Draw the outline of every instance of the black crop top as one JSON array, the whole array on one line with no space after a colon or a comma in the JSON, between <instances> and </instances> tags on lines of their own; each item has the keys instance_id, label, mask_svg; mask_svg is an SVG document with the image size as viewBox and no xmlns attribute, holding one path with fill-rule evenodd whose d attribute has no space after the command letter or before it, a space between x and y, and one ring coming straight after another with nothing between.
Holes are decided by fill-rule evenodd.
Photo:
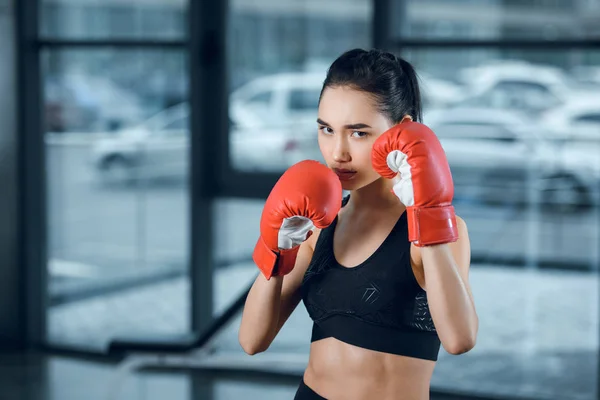
<instances>
[{"instance_id":1,"label":"black crop top","mask_svg":"<svg viewBox=\"0 0 600 400\"><path fill-rule=\"evenodd\" d=\"M322 230L317 240L313 256L302 282L302 297L308 312L314 322L311 341L332 337L349 344L377 351L436 361L440 347L440 341L431 318L425 293L416 280L410 262L410 246L406 213L404 212L380 247L364 262L355 267L348 268L338 264L333 252L333 236L337 221L337 216L330 226Z\"/></svg>"}]
</instances>

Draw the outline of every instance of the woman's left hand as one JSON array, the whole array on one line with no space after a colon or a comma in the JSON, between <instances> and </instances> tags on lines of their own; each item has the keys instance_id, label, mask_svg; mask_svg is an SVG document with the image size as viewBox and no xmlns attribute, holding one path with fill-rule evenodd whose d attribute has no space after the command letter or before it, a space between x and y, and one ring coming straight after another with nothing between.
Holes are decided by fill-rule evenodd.
<instances>
[{"instance_id":1,"label":"woman's left hand","mask_svg":"<svg viewBox=\"0 0 600 400\"><path fill-rule=\"evenodd\" d=\"M452 177L445 153L435 134L426 125L416 122L411 121L400 123L386 131L375 141L372 151L372 163L375 171L384 177L397 180L392 190L406 207L409 226L409 240L418 247L458 241L458 232L455 213L452 203L454 192Z\"/></svg>"}]
</instances>

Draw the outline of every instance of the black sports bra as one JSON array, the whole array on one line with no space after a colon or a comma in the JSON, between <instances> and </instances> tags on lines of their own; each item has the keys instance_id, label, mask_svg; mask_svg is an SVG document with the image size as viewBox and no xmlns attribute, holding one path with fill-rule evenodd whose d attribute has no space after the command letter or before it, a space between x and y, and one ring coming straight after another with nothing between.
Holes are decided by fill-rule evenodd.
<instances>
[{"instance_id":1,"label":"black sports bra","mask_svg":"<svg viewBox=\"0 0 600 400\"><path fill-rule=\"evenodd\" d=\"M410 248L406 212L404 212L382 244L367 260L355 267L349 268L340 265L335 258L333 250L333 237L338 218L328 227L322 230L317 241L311 262L305 274L301 288L303 301L311 318L314 321L311 342L330 337L360 347L382 352L436 361L440 347L440 341L430 315L425 291L420 287L413 273L410 261ZM349 198L344 198L344 206Z\"/></svg>"}]
</instances>

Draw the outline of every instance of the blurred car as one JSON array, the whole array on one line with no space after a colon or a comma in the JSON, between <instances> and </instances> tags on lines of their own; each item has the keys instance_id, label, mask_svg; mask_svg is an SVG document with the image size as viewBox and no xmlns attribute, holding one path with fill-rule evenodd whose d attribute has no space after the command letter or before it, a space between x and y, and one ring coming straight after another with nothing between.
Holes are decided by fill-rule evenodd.
<instances>
[{"instance_id":1,"label":"blurred car","mask_svg":"<svg viewBox=\"0 0 600 400\"><path fill-rule=\"evenodd\" d=\"M317 72L296 72L292 73L281 73L263 76L249 82L232 93L230 100L230 116L241 127L255 127L259 126L276 127L280 126L284 128L298 125L316 127L315 123L317 116L320 93L325 79L325 74ZM444 107L460 100L466 95L462 87L449 81L437 78L426 73L419 74L424 104L425 108L433 108ZM309 132L314 137L314 129Z\"/></svg>"},{"instance_id":2,"label":"blurred car","mask_svg":"<svg viewBox=\"0 0 600 400\"><path fill-rule=\"evenodd\" d=\"M595 86L598 90L600 87L600 66L583 65L573 68L572 73L575 79L582 84Z\"/></svg>"},{"instance_id":3,"label":"blurred car","mask_svg":"<svg viewBox=\"0 0 600 400\"><path fill-rule=\"evenodd\" d=\"M445 151L452 172L456 198L486 205L507 205L513 207L522 207L537 197L540 205L545 209L560 212L573 212L586 209L592 204L592 196L600 180L600 161L596 167L590 167L590 159L596 155L584 148L566 148L549 139L540 127L520 114L508 111L483 108L464 107L430 110L424 114L424 121L437 135ZM307 142L302 152L308 158L322 161L322 156L316 143ZM533 190L537 190L537 195L532 197Z\"/></svg>"},{"instance_id":4,"label":"blurred car","mask_svg":"<svg viewBox=\"0 0 600 400\"><path fill-rule=\"evenodd\" d=\"M468 88L468 95L462 100L455 104L460 107L484 107L496 109L504 109L527 113L530 117L536 117L548 110L562 105L574 98L592 92L591 89L582 87L559 69L551 66L531 64L523 61L500 61L498 62L461 70L460 79Z\"/></svg>"},{"instance_id":5,"label":"blurred car","mask_svg":"<svg viewBox=\"0 0 600 400\"><path fill-rule=\"evenodd\" d=\"M571 141L600 142L600 93L595 95L581 96L571 100L562 106L549 110L541 116L540 122L553 136L556 140Z\"/></svg>"},{"instance_id":6,"label":"blurred car","mask_svg":"<svg viewBox=\"0 0 600 400\"><path fill-rule=\"evenodd\" d=\"M438 78L426 73L421 72L418 74L419 78L419 84L423 101L423 108L427 110L447 107L463 100L467 94L464 87L450 81Z\"/></svg>"},{"instance_id":7,"label":"blurred car","mask_svg":"<svg viewBox=\"0 0 600 400\"><path fill-rule=\"evenodd\" d=\"M186 176L188 169L188 154L190 133L189 128L189 105L185 102L162 111L140 124L109 134L95 142L92 149L92 163L101 182L113 184L118 183L129 183L141 180L148 180L182 178ZM281 127L239 127L234 124L231 128L230 137L230 160L234 168L258 171L280 170L303 158L293 137L289 137Z\"/></svg>"},{"instance_id":8,"label":"blurred car","mask_svg":"<svg viewBox=\"0 0 600 400\"><path fill-rule=\"evenodd\" d=\"M71 70L58 77L48 77L45 82L45 130L52 133L67 132L97 132L130 124L141 119L143 114L143 108L136 94L119 86L109 79L91 75L75 70Z\"/></svg>"},{"instance_id":9,"label":"blurred car","mask_svg":"<svg viewBox=\"0 0 600 400\"><path fill-rule=\"evenodd\" d=\"M325 77L323 73L301 72L295 73L281 73L263 76L252 80L235 91L230 97L229 110L231 118L240 128L247 128L266 127L275 128L280 127L285 128L299 124L304 125L310 124L314 125L316 120L320 93Z\"/></svg>"},{"instance_id":10,"label":"blurred car","mask_svg":"<svg viewBox=\"0 0 600 400\"><path fill-rule=\"evenodd\" d=\"M280 171L305 157L302 149L309 143L316 146L316 121L319 97L324 78L323 74L307 72L273 74L257 78L243 85L231 94L229 107L230 119L230 161L234 168L246 171ZM93 162L99 173L99 177L105 182L130 181L142 178L153 178L183 176L187 167L187 154L189 131L188 124L189 110L187 104L182 103L161 112L141 124L120 130L94 144Z\"/></svg>"},{"instance_id":11,"label":"blurred car","mask_svg":"<svg viewBox=\"0 0 600 400\"><path fill-rule=\"evenodd\" d=\"M94 143L92 149L92 163L96 170L100 179L103 183L129 183L143 179L181 177L185 176L187 169L187 150L189 146L189 131L188 124L189 108L186 102L160 112L142 123L108 134Z\"/></svg>"},{"instance_id":12,"label":"blurred car","mask_svg":"<svg viewBox=\"0 0 600 400\"><path fill-rule=\"evenodd\" d=\"M545 139L540 127L518 114L506 111L483 108L456 108L452 109L434 111L425 115L425 122L436 133L446 153L455 184L456 195L480 201L487 204L496 204L525 205L532 199L530 189L539 191L539 200L542 206L552 209L567 212L589 207L591 200L591 193L597 185L598 173L591 174L585 164L575 162L577 150L569 156L570 162L565 162L560 148L550 140Z\"/></svg>"}]
</instances>

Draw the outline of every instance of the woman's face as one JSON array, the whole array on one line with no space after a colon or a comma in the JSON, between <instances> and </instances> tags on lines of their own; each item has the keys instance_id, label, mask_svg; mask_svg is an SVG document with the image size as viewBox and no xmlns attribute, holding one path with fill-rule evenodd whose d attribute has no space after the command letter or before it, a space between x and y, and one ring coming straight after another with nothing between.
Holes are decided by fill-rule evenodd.
<instances>
[{"instance_id":1,"label":"woman's face","mask_svg":"<svg viewBox=\"0 0 600 400\"><path fill-rule=\"evenodd\" d=\"M344 190L355 190L365 186L380 178L373 168L371 162L371 151L373 143L378 137L392 126L391 122L376 109L375 102L368 94L346 86L339 87L327 87L323 92L319 106L317 123L319 128L318 139L320 150L326 163L339 177Z\"/></svg>"}]
</instances>

